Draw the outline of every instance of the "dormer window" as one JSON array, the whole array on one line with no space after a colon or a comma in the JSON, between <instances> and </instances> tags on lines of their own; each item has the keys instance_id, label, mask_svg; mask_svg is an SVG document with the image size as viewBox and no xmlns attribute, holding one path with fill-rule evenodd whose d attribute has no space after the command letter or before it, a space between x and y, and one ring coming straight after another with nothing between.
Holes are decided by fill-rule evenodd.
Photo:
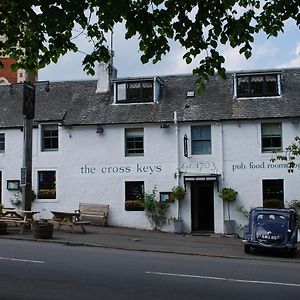
<instances>
[{"instance_id":1,"label":"dormer window","mask_svg":"<svg viewBox=\"0 0 300 300\"><path fill-rule=\"evenodd\" d=\"M242 74L236 76L236 94L238 98L262 97L271 97L280 95L279 78L279 74L252 74L246 75Z\"/></svg>"},{"instance_id":2,"label":"dormer window","mask_svg":"<svg viewBox=\"0 0 300 300\"><path fill-rule=\"evenodd\" d=\"M145 79L135 79L115 80L115 103L119 104L126 103L133 103L131 104L140 103L146 103L157 102L159 97L159 89L161 82L158 78L149 78Z\"/></svg>"}]
</instances>

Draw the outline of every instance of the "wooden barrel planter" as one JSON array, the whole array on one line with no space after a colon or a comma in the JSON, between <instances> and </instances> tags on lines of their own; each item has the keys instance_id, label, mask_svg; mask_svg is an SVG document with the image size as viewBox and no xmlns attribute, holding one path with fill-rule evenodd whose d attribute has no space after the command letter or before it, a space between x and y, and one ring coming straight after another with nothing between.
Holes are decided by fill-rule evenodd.
<instances>
[{"instance_id":1,"label":"wooden barrel planter","mask_svg":"<svg viewBox=\"0 0 300 300\"><path fill-rule=\"evenodd\" d=\"M33 237L37 239L52 239L53 237L53 231L54 225L50 223L38 223L33 226Z\"/></svg>"},{"instance_id":2,"label":"wooden barrel planter","mask_svg":"<svg viewBox=\"0 0 300 300\"><path fill-rule=\"evenodd\" d=\"M7 223L3 222L0 222L0 235L8 234L7 233Z\"/></svg>"}]
</instances>

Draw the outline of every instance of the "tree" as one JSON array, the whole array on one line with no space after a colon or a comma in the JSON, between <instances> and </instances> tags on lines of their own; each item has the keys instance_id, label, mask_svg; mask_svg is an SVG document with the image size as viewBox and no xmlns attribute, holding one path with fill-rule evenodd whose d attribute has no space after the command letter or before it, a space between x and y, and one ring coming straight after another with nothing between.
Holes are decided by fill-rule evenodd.
<instances>
[{"instance_id":1,"label":"tree","mask_svg":"<svg viewBox=\"0 0 300 300\"><path fill-rule=\"evenodd\" d=\"M287 163L288 171L289 173L293 173L294 169L296 166L295 162L294 162L297 157L300 156L300 137L298 136L297 135L294 139L294 140L289 146L285 148L285 155L278 155L270 160L273 162L277 160L286 161Z\"/></svg>"},{"instance_id":2,"label":"tree","mask_svg":"<svg viewBox=\"0 0 300 300\"><path fill-rule=\"evenodd\" d=\"M73 30L80 27L80 34L84 32L94 43L94 48L92 52L87 54L83 61L83 68L89 74L94 74L93 68L96 61L108 62L110 58L110 54L107 48L105 34L111 30L115 24L124 22L126 30L126 39L138 36L139 40L139 47L142 52L141 61L145 63L151 60L155 63L170 50L169 40L177 40L185 49L184 58L188 64L204 53L204 58L200 60L199 65L193 72L199 76L199 83L201 88L216 69L221 77L225 77L224 58L218 51L220 44L230 44L232 48L239 47L239 52L247 58L251 57L252 45L256 33L263 32L270 36L277 36L279 32L284 30L284 22L289 19L295 21L298 27L300 25L299 0L201 0L120 0L116 1L111 0L43 0L1 0L0 9L0 35L7 38L0 42L0 56L7 56L15 58L17 62L13 67L23 68L28 71L35 72L52 62L57 62L60 56L69 51L79 52Z\"/></svg>"}]
</instances>

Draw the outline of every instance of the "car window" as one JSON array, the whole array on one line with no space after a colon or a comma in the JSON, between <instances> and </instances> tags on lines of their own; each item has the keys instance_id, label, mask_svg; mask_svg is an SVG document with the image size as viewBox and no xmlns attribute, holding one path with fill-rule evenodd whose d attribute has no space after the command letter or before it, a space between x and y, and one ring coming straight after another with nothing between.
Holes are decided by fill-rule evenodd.
<instances>
[{"instance_id":1,"label":"car window","mask_svg":"<svg viewBox=\"0 0 300 300\"><path fill-rule=\"evenodd\" d=\"M286 217L281 215L275 214L258 214L256 219L258 219L256 220L260 222L263 221L273 222L280 223L285 223Z\"/></svg>"}]
</instances>

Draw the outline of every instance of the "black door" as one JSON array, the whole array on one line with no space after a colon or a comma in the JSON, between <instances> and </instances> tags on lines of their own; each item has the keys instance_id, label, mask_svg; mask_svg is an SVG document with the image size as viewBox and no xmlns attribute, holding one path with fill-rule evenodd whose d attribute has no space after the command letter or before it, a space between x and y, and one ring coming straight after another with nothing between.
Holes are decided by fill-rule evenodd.
<instances>
[{"instance_id":1,"label":"black door","mask_svg":"<svg viewBox=\"0 0 300 300\"><path fill-rule=\"evenodd\" d=\"M192 221L192 231L214 231L214 186L213 181L203 181L199 182L191 182L191 199Z\"/></svg>"},{"instance_id":2,"label":"black door","mask_svg":"<svg viewBox=\"0 0 300 300\"><path fill-rule=\"evenodd\" d=\"M0 170L0 205L2 202L2 173Z\"/></svg>"}]
</instances>

